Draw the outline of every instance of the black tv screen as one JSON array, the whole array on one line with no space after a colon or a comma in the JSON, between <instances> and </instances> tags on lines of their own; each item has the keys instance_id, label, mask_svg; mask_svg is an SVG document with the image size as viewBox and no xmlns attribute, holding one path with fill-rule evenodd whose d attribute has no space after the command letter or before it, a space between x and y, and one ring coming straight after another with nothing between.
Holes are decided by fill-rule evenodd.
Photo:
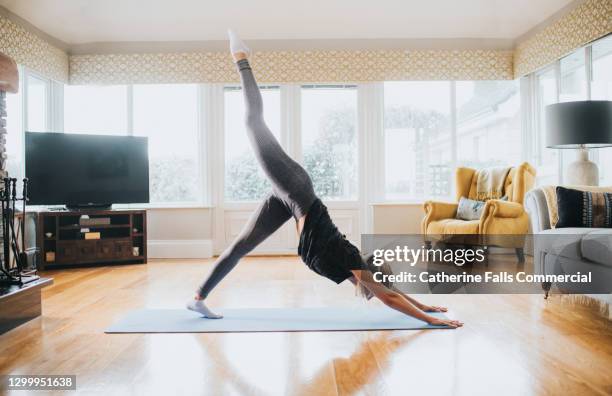
<instances>
[{"instance_id":1,"label":"black tv screen","mask_svg":"<svg viewBox=\"0 0 612 396\"><path fill-rule=\"evenodd\" d=\"M25 166L26 176L29 180L29 204L34 205L101 206L117 203L149 203L148 141L146 137L52 133L25 132Z\"/></svg>"}]
</instances>

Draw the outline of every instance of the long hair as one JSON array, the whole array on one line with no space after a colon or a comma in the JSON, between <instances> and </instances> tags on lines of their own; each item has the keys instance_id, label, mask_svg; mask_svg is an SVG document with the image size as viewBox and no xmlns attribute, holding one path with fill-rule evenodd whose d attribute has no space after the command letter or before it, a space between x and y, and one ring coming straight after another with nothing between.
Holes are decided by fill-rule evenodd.
<instances>
[{"instance_id":1,"label":"long hair","mask_svg":"<svg viewBox=\"0 0 612 396\"><path fill-rule=\"evenodd\" d=\"M370 256L362 257L362 260L364 264L365 269L373 274L379 273L383 275L389 275L393 274L392 266L386 262L379 266L373 264L373 257L371 254ZM373 294L360 282L356 284L356 294L368 300L372 298ZM383 280L381 284L390 289L393 289L393 282L389 281L388 277L382 276L381 277Z\"/></svg>"}]
</instances>

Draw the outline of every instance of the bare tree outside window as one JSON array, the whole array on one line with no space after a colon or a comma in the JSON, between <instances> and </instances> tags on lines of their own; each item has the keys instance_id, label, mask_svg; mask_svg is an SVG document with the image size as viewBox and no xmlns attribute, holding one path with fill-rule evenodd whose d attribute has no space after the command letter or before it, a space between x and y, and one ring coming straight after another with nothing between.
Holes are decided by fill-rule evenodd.
<instances>
[{"instance_id":1,"label":"bare tree outside window","mask_svg":"<svg viewBox=\"0 0 612 396\"><path fill-rule=\"evenodd\" d=\"M302 128L303 158L304 166L310 175L317 195L327 200L356 200L358 195L358 151L357 118L356 110L357 104L357 92L355 87L320 87L302 87Z\"/></svg>"},{"instance_id":2,"label":"bare tree outside window","mask_svg":"<svg viewBox=\"0 0 612 396\"><path fill-rule=\"evenodd\" d=\"M243 95L240 88L227 87L224 92L225 126L225 200L229 202L243 202L258 201L265 197L271 190L271 185L265 176L254 156L245 129L245 112ZM264 104L264 120L276 138L280 141L281 128L280 123L280 90L276 87L261 87L262 96Z\"/></svg>"}]
</instances>

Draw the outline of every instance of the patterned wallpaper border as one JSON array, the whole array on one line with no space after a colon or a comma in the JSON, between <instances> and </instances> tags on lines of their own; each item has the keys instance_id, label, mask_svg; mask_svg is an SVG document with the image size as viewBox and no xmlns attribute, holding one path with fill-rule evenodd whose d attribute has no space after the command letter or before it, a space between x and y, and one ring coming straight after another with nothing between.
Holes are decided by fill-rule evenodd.
<instances>
[{"instance_id":1,"label":"patterned wallpaper border","mask_svg":"<svg viewBox=\"0 0 612 396\"><path fill-rule=\"evenodd\" d=\"M47 77L63 82L67 82L69 73L69 62L68 55L62 50L52 45L9 19L3 15L0 15L0 51L14 59L17 63L25 66Z\"/></svg>"},{"instance_id":2,"label":"patterned wallpaper border","mask_svg":"<svg viewBox=\"0 0 612 396\"><path fill-rule=\"evenodd\" d=\"M355 82L397 80L430 80L467 79L472 80L513 79L512 51L478 50L424 50L412 51L390 50L369 50L365 51L286 51L254 52L252 63L259 81L270 83L303 82ZM225 52L191 53L120 54L70 56L70 83L75 84L169 83L185 82L200 83L225 83L239 81L229 53Z\"/></svg>"},{"instance_id":3,"label":"patterned wallpaper border","mask_svg":"<svg viewBox=\"0 0 612 396\"><path fill-rule=\"evenodd\" d=\"M612 32L612 0L587 0L566 15L517 45L514 51L488 50L405 50L321 51L275 51L255 53L252 60L259 81L270 83L301 82L357 82L395 80L480 80L517 78L551 63L575 49ZM230 83L237 81L237 75L227 52L156 53L81 55L70 56L0 13L0 50L34 71L56 80L76 84L169 83L196 83L207 82Z\"/></svg>"},{"instance_id":4,"label":"patterned wallpaper border","mask_svg":"<svg viewBox=\"0 0 612 396\"><path fill-rule=\"evenodd\" d=\"M594 40L612 32L612 0L587 0L564 16L531 37L520 43L516 46L514 56L514 77L517 78L525 75L553 62L574 50Z\"/></svg>"}]
</instances>

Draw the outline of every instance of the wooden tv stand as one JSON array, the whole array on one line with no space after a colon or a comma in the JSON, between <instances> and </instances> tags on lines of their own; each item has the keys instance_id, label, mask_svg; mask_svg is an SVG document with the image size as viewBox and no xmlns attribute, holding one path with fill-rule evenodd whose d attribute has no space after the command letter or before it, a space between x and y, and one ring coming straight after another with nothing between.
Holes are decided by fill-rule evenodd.
<instances>
[{"instance_id":1,"label":"wooden tv stand","mask_svg":"<svg viewBox=\"0 0 612 396\"><path fill-rule=\"evenodd\" d=\"M147 241L146 210L84 210L47 210L37 212L36 237L41 254L41 269L83 265L119 263L147 263ZM100 221L108 224L95 224L86 225L82 223L83 216L87 216L91 219L106 219ZM97 234L88 235L97 239L86 239L86 228L91 233L99 233L99 239Z\"/></svg>"}]
</instances>

